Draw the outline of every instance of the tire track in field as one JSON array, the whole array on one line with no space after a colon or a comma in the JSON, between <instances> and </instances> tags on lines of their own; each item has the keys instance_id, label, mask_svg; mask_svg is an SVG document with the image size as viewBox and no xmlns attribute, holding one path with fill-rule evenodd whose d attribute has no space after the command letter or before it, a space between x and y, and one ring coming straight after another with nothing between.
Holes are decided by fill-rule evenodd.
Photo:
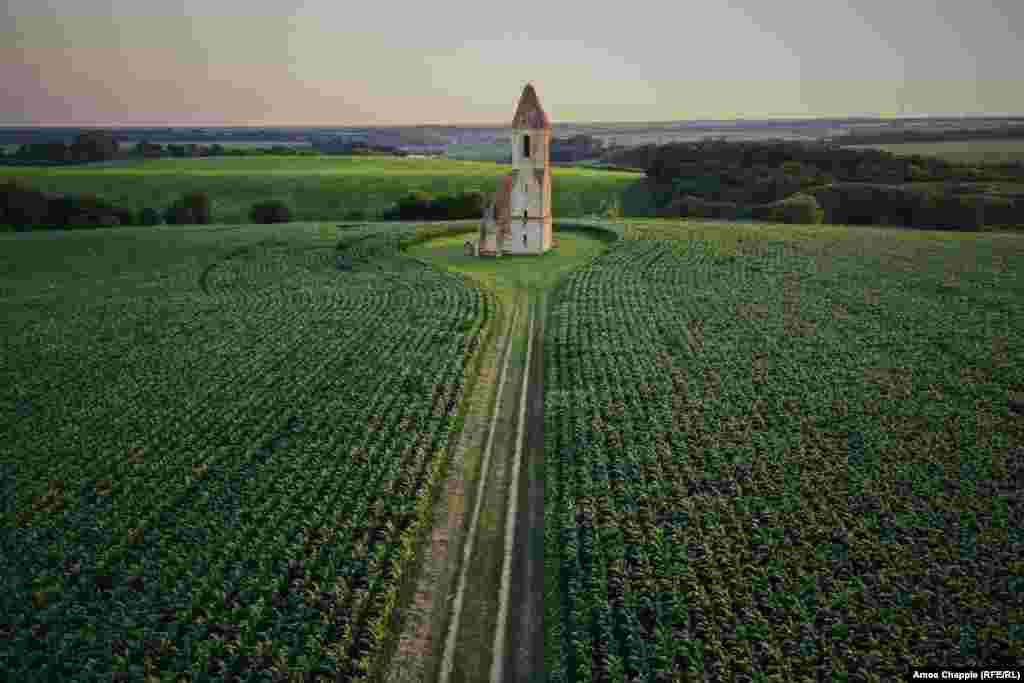
<instances>
[{"instance_id":1,"label":"tire track in field","mask_svg":"<svg viewBox=\"0 0 1024 683\"><path fill-rule=\"evenodd\" d=\"M535 682L545 680L543 648L544 644L543 614L544 566L544 482L542 471L544 448L544 388L543 343L546 297L542 296L537 300L530 326L512 483L506 542L506 565L502 581L501 606L510 606L510 612L500 612L491 683Z\"/></svg>"},{"instance_id":2,"label":"tire track in field","mask_svg":"<svg viewBox=\"0 0 1024 683\"><path fill-rule=\"evenodd\" d=\"M460 564L459 575L454 596L451 617L448 624L439 677L439 683L449 683L455 662L455 647L458 635L468 571L471 561L484 495L485 484L489 478L491 456L505 382L507 378L512 354L512 343L520 310L517 305L514 310L505 351L488 437L481 464L473 511L463 548L463 556Z\"/></svg>"}]
</instances>

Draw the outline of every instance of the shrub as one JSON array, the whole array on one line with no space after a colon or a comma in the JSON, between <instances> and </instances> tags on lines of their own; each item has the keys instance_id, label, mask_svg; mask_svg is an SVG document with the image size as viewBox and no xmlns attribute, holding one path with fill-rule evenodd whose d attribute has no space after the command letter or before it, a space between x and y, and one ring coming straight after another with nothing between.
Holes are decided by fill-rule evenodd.
<instances>
[{"instance_id":1,"label":"shrub","mask_svg":"<svg viewBox=\"0 0 1024 683\"><path fill-rule=\"evenodd\" d=\"M67 226L78 213L78 201L76 197L66 194L66 195L51 197L48 199L47 222L56 227L62 227Z\"/></svg>"},{"instance_id":2,"label":"shrub","mask_svg":"<svg viewBox=\"0 0 1024 683\"><path fill-rule=\"evenodd\" d=\"M984 207L984 219L986 224L1007 226L1014 225L1024 225L1024 201L1019 199L1015 201L1009 197L988 195L983 197Z\"/></svg>"},{"instance_id":3,"label":"shrub","mask_svg":"<svg viewBox=\"0 0 1024 683\"><path fill-rule=\"evenodd\" d=\"M105 131L83 131L77 135L70 148L71 154L75 160L88 162L97 161L104 161L116 158L119 150L119 145L112 133Z\"/></svg>"},{"instance_id":4,"label":"shrub","mask_svg":"<svg viewBox=\"0 0 1024 683\"><path fill-rule=\"evenodd\" d=\"M49 207L48 199L44 193L28 187L17 181L13 180L0 184L0 224L10 225L20 230L25 230L35 226L44 224L48 221Z\"/></svg>"},{"instance_id":5,"label":"shrub","mask_svg":"<svg viewBox=\"0 0 1024 683\"><path fill-rule=\"evenodd\" d=\"M384 210L380 214L380 218L387 220L457 220L482 218L488 197L483 192L473 191L443 196L436 198L425 192L418 191L407 194L392 207ZM361 218L365 215L360 213L354 218Z\"/></svg>"},{"instance_id":6,"label":"shrub","mask_svg":"<svg viewBox=\"0 0 1024 683\"><path fill-rule=\"evenodd\" d=\"M183 206L191 212L192 223L203 224L209 224L211 220L211 203L207 193L200 191L194 191L185 194L180 201Z\"/></svg>"},{"instance_id":7,"label":"shrub","mask_svg":"<svg viewBox=\"0 0 1024 683\"><path fill-rule=\"evenodd\" d=\"M97 217L93 215L84 213L78 213L69 217L67 224L67 229L76 229L93 228L98 226L99 222Z\"/></svg>"},{"instance_id":8,"label":"shrub","mask_svg":"<svg viewBox=\"0 0 1024 683\"><path fill-rule=\"evenodd\" d=\"M798 193L773 204L769 212L769 220L791 224L820 224L824 217L824 212L815 197L808 194Z\"/></svg>"},{"instance_id":9,"label":"shrub","mask_svg":"<svg viewBox=\"0 0 1024 683\"><path fill-rule=\"evenodd\" d=\"M402 220L429 219L433 218L433 198L430 194L420 191L416 191L408 194L397 201L397 210L398 218Z\"/></svg>"},{"instance_id":10,"label":"shrub","mask_svg":"<svg viewBox=\"0 0 1024 683\"><path fill-rule=\"evenodd\" d=\"M800 161L790 160L792 161L785 161L781 166L782 172L790 176L800 176L804 174L804 168Z\"/></svg>"},{"instance_id":11,"label":"shrub","mask_svg":"<svg viewBox=\"0 0 1024 683\"><path fill-rule=\"evenodd\" d=\"M179 202L175 202L164 210L164 222L170 225L183 225L193 223L192 213L189 209Z\"/></svg>"},{"instance_id":12,"label":"shrub","mask_svg":"<svg viewBox=\"0 0 1024 683\"><path fill-rule=\"evenodd\" d=\"M154 226L159 225L162 221L159 211L151 207L145 207L139 211L137 221L139 225L148 226Z\"/></svg>"},{"instance_id":13,"label":"shrub","mask_svg":"<svg viewBox=\"0 0 1024 683\"><path fill-rule=\"evenodd\" d=\"M255 223L267 224L272 223L285 223L291 221L291 213L289 208L283 201L274 199L269 199L257 203L252 206L249 213L250 220Z\"/></svg>"},{"instance_id":14,"label":"shrub","mask_svg":"<svg viewBox=\"0 0 1024 683\"><path fill-rule=\"evenodd\" d=\"M432 214L439 219L447 219L454 220L482 218L486 202L486 196L481 192L475 191L443 196L434 201Z\"/></svg>"},{"instance_id":15,"label":"shrub","mask_svg":"<svg viewBox=\"0 0 1024 683\"><path fill-rule=\"evenodd\" d=\"M659 210L659 215L666 217L695 217L725 219L736 219L739 214L739 206L732 202L719 202L709 201L693 196L688 195L671 201L665 209Z\"/></svg>"}]
</instances>

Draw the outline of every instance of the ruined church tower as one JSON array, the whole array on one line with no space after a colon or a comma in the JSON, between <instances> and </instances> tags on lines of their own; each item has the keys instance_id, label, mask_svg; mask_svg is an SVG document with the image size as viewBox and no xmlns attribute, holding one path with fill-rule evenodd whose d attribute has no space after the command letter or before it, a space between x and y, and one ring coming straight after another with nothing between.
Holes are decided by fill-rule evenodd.
<instances>
[{"instance_id":1,"label":"ruined church tower","mask_svg":"<svg viewBox=\"0 0 1024 683\"><path fill-rule=\"evenodd\" d=\"M533 85L528 83L523 90L513 117L511 138L513 171L502 179L481 223L479 239L475 244L467 242L467 252L471 250L478 255L497 256L504 254L543 254L552 248L551 178L549 152L552 131L549 118L541 106Z\"/></svg>"},{"instance_id":2,"label":"ruined church tower","mask_svg":"<svg viewBox=\"0 0 1024 683\"><path fill-rule=\"evenodd\" d=\"M518 103L512 122L512 151L513 177L510 216L513 229L513 242L509 251L516 252L520 250L529 253L542 253L550 250L552 239L551 182L549 151L552 130L550 122L540 103L534 87L528 83L525 87Z\"/></svg>"}]
</instances>

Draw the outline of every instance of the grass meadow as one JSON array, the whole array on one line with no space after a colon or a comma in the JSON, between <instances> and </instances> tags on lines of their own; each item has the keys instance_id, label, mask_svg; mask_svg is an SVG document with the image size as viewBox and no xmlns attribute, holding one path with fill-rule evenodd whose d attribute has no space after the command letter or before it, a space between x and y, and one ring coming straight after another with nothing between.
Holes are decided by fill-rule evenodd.
<instances>
[{"instance_id":1,"label":"grass meadow","mask_svg":"<svg viewBox=\"0 0 1024 683\"><path fill-rule=\"evenodd\" d=\"M371 215L391 206L397 199L411 191L422 190L436 195L474 190L494 192L499 178L510 171L512 167L493 163L426 158L318 156L314 157L264 156L136 160L52 168L0 167L0 181L15 177L44 192L81 194L90 193L135 210L148 206L161 209L185 192L200 190L210 195L214 220L221 223L245 223L251 204L266 199L281 199L291 207L296 221L332 220L358 212ZM602 213L608 198L640 180L643 174L572 168L553 168L552 197L554 215L567 217Z\"/></svg>"},{"instance_id":2,"label":"grass meadow","mask_svg":"<svg viewBox=\"0 0 1024 683\"><path fill-rule=\"evenodd\" d=\"M557 248L543 255L526 257L511 256L494 259L485 259L465 254L464 241L477 239L477 232L449 235L413 245L407 250L410 255L430 261L439 267L465 274L508 301L518 292L538 293L550 289L574 268L602 253L614 239L614 235L597 230L591 231L560 231L556 239Z\"/></svg>"}]
</instances>

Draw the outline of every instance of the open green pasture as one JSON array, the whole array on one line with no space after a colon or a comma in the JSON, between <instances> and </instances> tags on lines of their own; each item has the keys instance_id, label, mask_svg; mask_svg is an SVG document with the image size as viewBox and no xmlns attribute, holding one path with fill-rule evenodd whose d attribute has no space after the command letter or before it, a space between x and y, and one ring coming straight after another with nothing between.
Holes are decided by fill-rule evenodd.
<instances>
[{"instance_id":1,"label":"open green pasture","mask_svg":"<svg viewBox=\"0 0 1024 683\"><path fill-rule=\"evenodd\" d=\"M549 680L665 680L684 671L696 680L897 680L914 666L984 666L1024 661L1024 419L1010 405L1024 397L1024 236L649 220L609 224L626 238L567 277L551 296L545 339L545 415L546 655Z\"/></svg>"},{"instance_id":2,"label":"open green pasture","mask_svg":"<svg viewBox=\"0 0 1024 683\"><path fill-rule=\"evenodd\" d=\"M1003 140L977 140L921 143L907 143L851 146L852 149L869 148L879 149L897 155L907 156L914 155L937 157L953 163L973 164L978 163L1003 163L1024 161L1024 139L1007 139Z\"/></svg>"},{"instance_id":3,"label":"open green pasture","mask_svg":"<svg viewBox=\"0 0 1024 683\"><path fill-rule=\"evenodd\" d=\"M53 193L93 194L136 210L148 206L163 208L186 192L200 190L211 196L214 221L226 223L247 222L249 207L263 199L281 199L290 206L297 221L334 220L354 210L372 214L385 209L410 191L421 190L437 195L475 190L489 193L495 191L499 177L509 172L511 167L492 163L430 158L318 156L312 157L262 156L258 157L219 157L120 161L103 164L42 168L20 167L0 167L0 181L18 177L34 188ZM608 198L643 177L639 174L572 168L553 169L552 195L553 211L557 216L579 216L601 212Z\"/></svg>"}]
</instances>

